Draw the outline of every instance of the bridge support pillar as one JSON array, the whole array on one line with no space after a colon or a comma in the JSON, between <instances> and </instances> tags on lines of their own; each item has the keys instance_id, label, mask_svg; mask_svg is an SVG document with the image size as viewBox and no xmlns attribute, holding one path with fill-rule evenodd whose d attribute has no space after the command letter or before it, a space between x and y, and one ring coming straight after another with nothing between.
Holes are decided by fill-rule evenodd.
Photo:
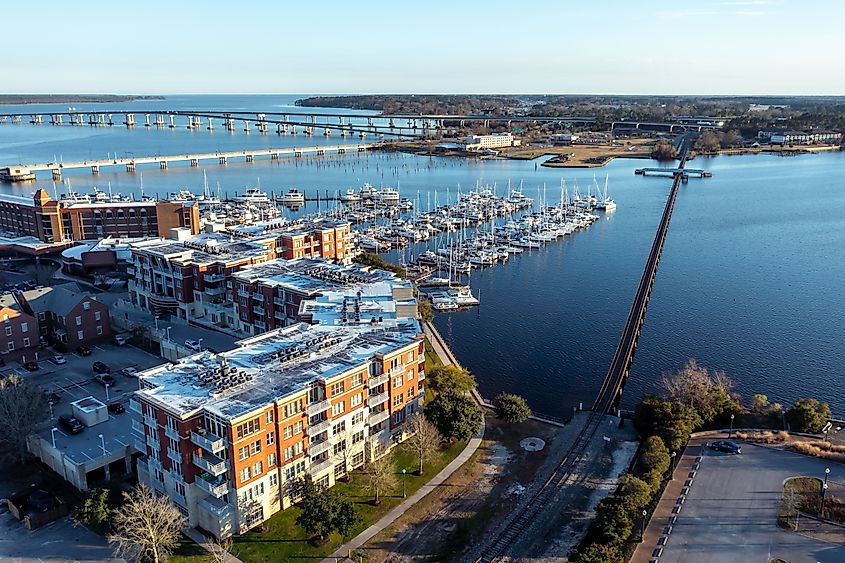
<instances>
[{"instance_id":1,"label":"bridge support pillar","mask_svg":"<svg viewBox=\"0 0 845 563\"><path fill-rule=\"evenodd\" d=\"M359 135L361 139L365 139L366 137L366 132L362 131L361 131Z\"/></svg>"},{"instance_id":2,"label":"bridge support pillar","mask_svg":"<svg viewBox=\"0 0 845 563\"><path fill-rule=\"evenodd\" d=\"M160 115L156 115L155 123L157 127L163 127L166 125L165 121L164 116L159 114Z\"/></svg>"},{"instance_id":3,"label":"bridge support pillar","mask_svg":"<svg viewBox=\"0 0 845 563\"><path fill-rule=\"evenodd\" d=\"M145 114L145 127L147 127L148 128L152 126L150 118L150 114Z\"/></svg>"},{"instance_id":4,"label":"bridge support pillar","mask_svg":"<svg viewBox=\"0 0 845 563\"><path fill-rule=\"evenodd\" d=\"M394 118L390 118L389 121L389 128L391 129L395 128Z\"/></svg>"},{"instance_id":5,"label":"bridge support pillar","mask_svg":"<svg viewBox=\"0 0 845 563\"><path fill-rule=\"evenodd\" d=\"M295 125L291 125L293 126L290 126L290 132L292 135L296 135L297 134L297 130Z\"/></svg>"},{"instance_id":6,"label":"bridge support pillar","mask_svg":"<svg viewBox=\"0 0 845 563\"><path fill-rule=\"evenodd\" d=\"M348 133L349 132L345 129L341 129L341 135L343 138L347 137Z\"/></svg>"},{"instance_id":7,"label":"bridge support pillar","mask_svg":"<svg viewBox=\"0 0 845 563\"><path fill-rule=\"evenodd\" d=\"M263 121L259 121L257 125L258 128L261 133L267 133L267 123Z\"/></svg>"},{"instance_id":8,"label":"bridge support pillar","mask_svg":"<svg viewBox=\"0 0 845 563\"><path fill-rule=\"evenodd\" d=\"M124 124L128 127L133 127L137 124L135 122L134 114L128 113L126 114L125 115L125 120Z\"/></svg>"},{"instance_id":9,"label":"bridge support pillar","mask_svg":"<svg viewBox=\"0 0 845 563\"><path fill-rule=\"evenodd\" d=\"M167 161L161 161L159 162L160 166L160 169L164 170L167 169Z\"/></svg>"},{"instance_id":10,"label":"bridge support pillar","mask_svg":"<svg viewBox=\"0 0 845 563\"><path fill-rule=\"evenodd\" d=\"M135 172L136 166L134 162L130 162L126 164L126 171L129 172Z\"/></svg>"},{"instance_id":11,"label":"bridge support pillar","mask_svg":"<svg viewBox=\"0 0 845 563\"><path fill-rule=\"evenodd\" d=\"M271 153L270 156L271 160L278 160L279 158L279 154L277 153Z\"/></svg>"},{"instance_id":12,"label":"bridge support pillar","mask_svg":"<svg viewBox=\"0 0 845 563\"><path fill-rule=\"evenodd\" d=\"M245 120L243 121L244 125L244 130L248 135L250 131L250 128L249 121Z\"/></svg>"},{"instance_id":13,"label":"bridge support pillar","mask_svg":"<svg viewBox=\"0 0 845 563\"><path fill-rule=\"evenodd\" d=\"M224 156L222 156L218 158L218 161L220 165L226 165L227 163L227 158Z\"/></svg>"},{"instance_id":14,"label":"bridge support pillar","mask_svg":"<svg viewBox=\"0 0 845 563\"><path fill-rule=\"evenodd\" d=\"M322 149L317 149L316 154L317 156L321 156L325 154L325 151Z\"/></svg>"},{"instance_id":15,"label":"bridge support pillar","mask_svg":"<svg viewBox=\"0 0 845 563\"><path fill-rule=\"evenodd\" d=\"M209 117L207 119L208 126L207 124L207 130L212 131L214 130L213 122L213 118Z\"/></svg>"},{"instance_id":16,"label":"bridge support pillar","mask_svg":"<svg viewBox=\"0 0 845 563\"><path fill-rule=\"evenodd\" d=\"M331 131L329 128L325 128L324 132L324 136L329 137L331 136Z\"/></svg>"},{"instance_id":17,"label":"bridge support pillar","mask_svg":"<svg viewBox=\"0 0 845 563\"><path fill-rule=\"evenodd\" d=\"M57 124L61 125L62 123L63 125L63 116L61 115L57 115Z\"/></svg>"},{"instance_id":18,"label":"bridge support pillar","mask_svg":"<svg viewBox=\"0 0 845 563\"><path fill-rule=\"evenodd\" d=\"M98 165L94 165L92 166L91 167L91 171L93 175L99 175L100 170Z\"/></svg>"},{"instance_id":19,"label":"bridge support pillar","mask_svg":"<svg viewBox=\"0 0 845 563\"><path fill-rule=\"evenodd\" d=\"M342 148L338 148L337 152L339 153L337 154L344 154L346 153L346 149Z\"/></svg>"},{"instance_id":20,"label":"bridge support pillar","mask_svg":"<svg viewBox=\"0 0 845 563\"><path fill-rule=\"evenodd\" d=\"M250 163L254 161L254 156L251 154L247 154L245 157L245 161Z\"/></svg>"},{"instance_id":21,"label":"bridge support pillar","mask_svg":"<svg viewBox=\"0 0 845 563\"><path fill-rule=\"evenodd\" d=\"M198 159L191 159L190 162L190 166L193 167L197 167L198 165Z\"/></svg>"},{"instance_id":22,"label":"bridge support pillar","mask_svg":"<svg viewBox=\"0 0 845 563\"><path fill-rule=\"evenodd\" d=\"M175 127L174 117L173 115L169 115L169 119L170 123L169 124L169 128L174 129Z\"/></svg>"},{"instance_id":23,"label":"bridge support pillar","mask_svg":"<svg viewBox=\"0 0 845 563\"><path fill-rule=\"evenodd\" d=\"M61 169L57 168L53 169L51 169L52 177L52 179L57 181L62 179L61 178Z\"/></svg>"},{"instance_id":24,"label":"bridge support pillar","mask_svg":"<svg viewBox=\"0 0 845 563\"><path fill-rule=\"evenodd\" d=\"M235 123L233 119L229 118L228 118L225 123L225 127L228 131L233 132L234 132L235 128Z\"/></svg>"}]
</instances>

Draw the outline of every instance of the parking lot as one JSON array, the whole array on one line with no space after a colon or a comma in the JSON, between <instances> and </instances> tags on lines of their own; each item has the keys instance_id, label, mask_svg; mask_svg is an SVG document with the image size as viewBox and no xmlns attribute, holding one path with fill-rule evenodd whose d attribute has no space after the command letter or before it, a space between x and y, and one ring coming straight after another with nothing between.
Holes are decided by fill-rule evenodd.
<instances>
[{"instance_id":1,"label":"parking lot","mask_svg":"<svg viewBox=\"0 0 845 563\"><path fill-rule=\"evenodd\" d=\"M845 466L783 450L736 441L743 449L739 456L715 451L702 444L725 437L715 435L692 439L647 529L644 540L632 560L636 562L733 562L768 561L779 558L791 562L845 562L845 530L829 542L779 528L777 518L784 480L794 476L812 476L823 478L826 466L831 468L830 480L845 480Z\"/></svg>"}]
</instances>

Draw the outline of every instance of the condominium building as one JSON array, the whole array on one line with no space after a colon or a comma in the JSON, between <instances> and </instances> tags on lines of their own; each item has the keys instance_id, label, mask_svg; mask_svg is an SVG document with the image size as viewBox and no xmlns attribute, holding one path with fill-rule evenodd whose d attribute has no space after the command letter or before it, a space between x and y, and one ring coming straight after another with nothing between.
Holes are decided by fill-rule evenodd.
<instances>
[{"instance_id":1,"label":"condominium building","mask_svg":"<svg viewBox=\"0 0 845 563\"><path fill-rule=\"evenodd\" d=\"M219 354L205 352L140 373L140 389L130 403L135 447L145 454L138 461L139 481L168 496L187 517L191 526L198 526L220 538L245 532L297 500L297 480L308 473L320 485L332 486L337 479L377 457L405 438L406 418L421 408L424 396L425 358L420 324L414 319L371 319L367 321L312 325L299 323L241 341L235 350Z\"/></svg>"},{"instance_id":2,"label":"condominium building","mask_svg":"<svg viewBox=\"0 0 845 563\"><path fill-rule=\"evenodd\" d=\"M183 227L195 234L199 232L200 218L197 202L173 201L104 201L54 200L45 189L40 189L31 197L2 194L0 198L0 230L20 236L32 236L46 242L93 240L106 237L124 237L166 236L172 228Z\"/></svg>"},{"instance_id":3,"label":"condominium building","mask_svg":"<svg viewBox=\"0 0 845 563\"><path fill-rule=\"evenodd\" d=\"M343 263L351 262L350 247L350 239L351 227L349 222L324 220L304 228L279 234L279 256L286 259L307 258L322 258Z\"/></svg>"},{"instance_id":4,"label":"condominium building","mask_svg":"<svg viewBox=\"0 0 845 563\"><path fill-rule=\"evenodd\" d=\"M805 131L771 130L762 130L758 132L758 139L767 140L772 144L787 145L818 144L839 144L842 140L842 134L837 132L827 131Z\"/></svg>"},{"instance_id":5,"label":"condominium building","mask_svg":"<svg viewBox=\"0 0 845 563\"><path fill-rule=\"evenodd\" d=\"M205 233L189 237L185 231L173 232L174 239L149 241L133 246L132 261L127 271L134 278L129 281L129 295L132 302L157 314L171 314L185 320L205 318L209 323L223 327L230 326L235 322L232 316L232 297L227 280L232 273L245 266L259 263L275 258L276 237L246 240L219 233Z\"/></svg>"},{"instance_id":6,"label":"condominium building","mask_svg":"<svg viewBox=\"0 0 845 563\"><path fill-rule=\"evenodd\" d=\"M331 324L373 318L416 318L417 306L411 282L398 278L392 273L355 264L345 266L318 259L300 259L294 260L276 259L254 266L243 268L232 275L234 293L234 312L237 330L246 334L255 334L302 321L310 323ZM345 317L341 317L341 308Z\"/></svg>"}]
</instances>

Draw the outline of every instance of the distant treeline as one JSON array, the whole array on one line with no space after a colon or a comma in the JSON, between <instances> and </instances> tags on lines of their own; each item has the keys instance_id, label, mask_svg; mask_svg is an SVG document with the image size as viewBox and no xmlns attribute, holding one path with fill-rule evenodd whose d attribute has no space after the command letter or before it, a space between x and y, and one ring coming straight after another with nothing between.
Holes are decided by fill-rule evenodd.
<instances>
[{"instance_id":1,"label":"distant treeline","mask_svg":"<svg viewBox=\"0 0 845 563\"><path fill-rule=\"evenodd\" d=\"M380 111L391 114L515 115L558 116L589 116L597 118L597 128L604 128L614 121L645 121L662 122L679 116L704 116L725 119L725 131L736 130L746 137L755 136L758 130L770 128L845 130L845 97L825 96L802 97L682 96L569 95L429 95L382 94L376 95L324 96L312 97L296 101L298 105L309 107L337 107Z\"/></svg>"},{"instance_id":2,"label":"distant treeline","mask_svg":"<svg viewBox=\"0 0 845 563\"><path fill-rule=\"evenodd\" d=\"M162 96L146 95L123 95L101 94L0 94L0 104L25 104L58 103L111 103L132 101L139 100L161 100L166 99Z\"/></svg>"}]
</instances>

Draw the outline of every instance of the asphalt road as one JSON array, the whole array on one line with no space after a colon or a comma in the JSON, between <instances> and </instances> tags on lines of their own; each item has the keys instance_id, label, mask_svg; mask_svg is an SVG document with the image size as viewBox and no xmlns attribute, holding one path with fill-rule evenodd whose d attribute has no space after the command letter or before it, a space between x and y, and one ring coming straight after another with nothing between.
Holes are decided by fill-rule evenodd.
<instances>
[{"instance_id":1,"label":"asphalt road","mask_svg":"<svg viewBox=\"0 0 845 563\"><path fill-rule=\"evenodd\" d=\"M660 558L660 563L731 562L743 563L766 562L778 558L794 563L845 562L845 546L818 540L777 527L777 516L784 479L803 475L823 478L825 466L831 468L830 480L845 481L845 466L785 451L742 443L742 455L732 455L715 452L707 448L701 448L703 458L680 514ZM651 525L662 526L661 522L653 519ZM845 529L840 540L845 543Z\"/></svg>"}]
</instances>

